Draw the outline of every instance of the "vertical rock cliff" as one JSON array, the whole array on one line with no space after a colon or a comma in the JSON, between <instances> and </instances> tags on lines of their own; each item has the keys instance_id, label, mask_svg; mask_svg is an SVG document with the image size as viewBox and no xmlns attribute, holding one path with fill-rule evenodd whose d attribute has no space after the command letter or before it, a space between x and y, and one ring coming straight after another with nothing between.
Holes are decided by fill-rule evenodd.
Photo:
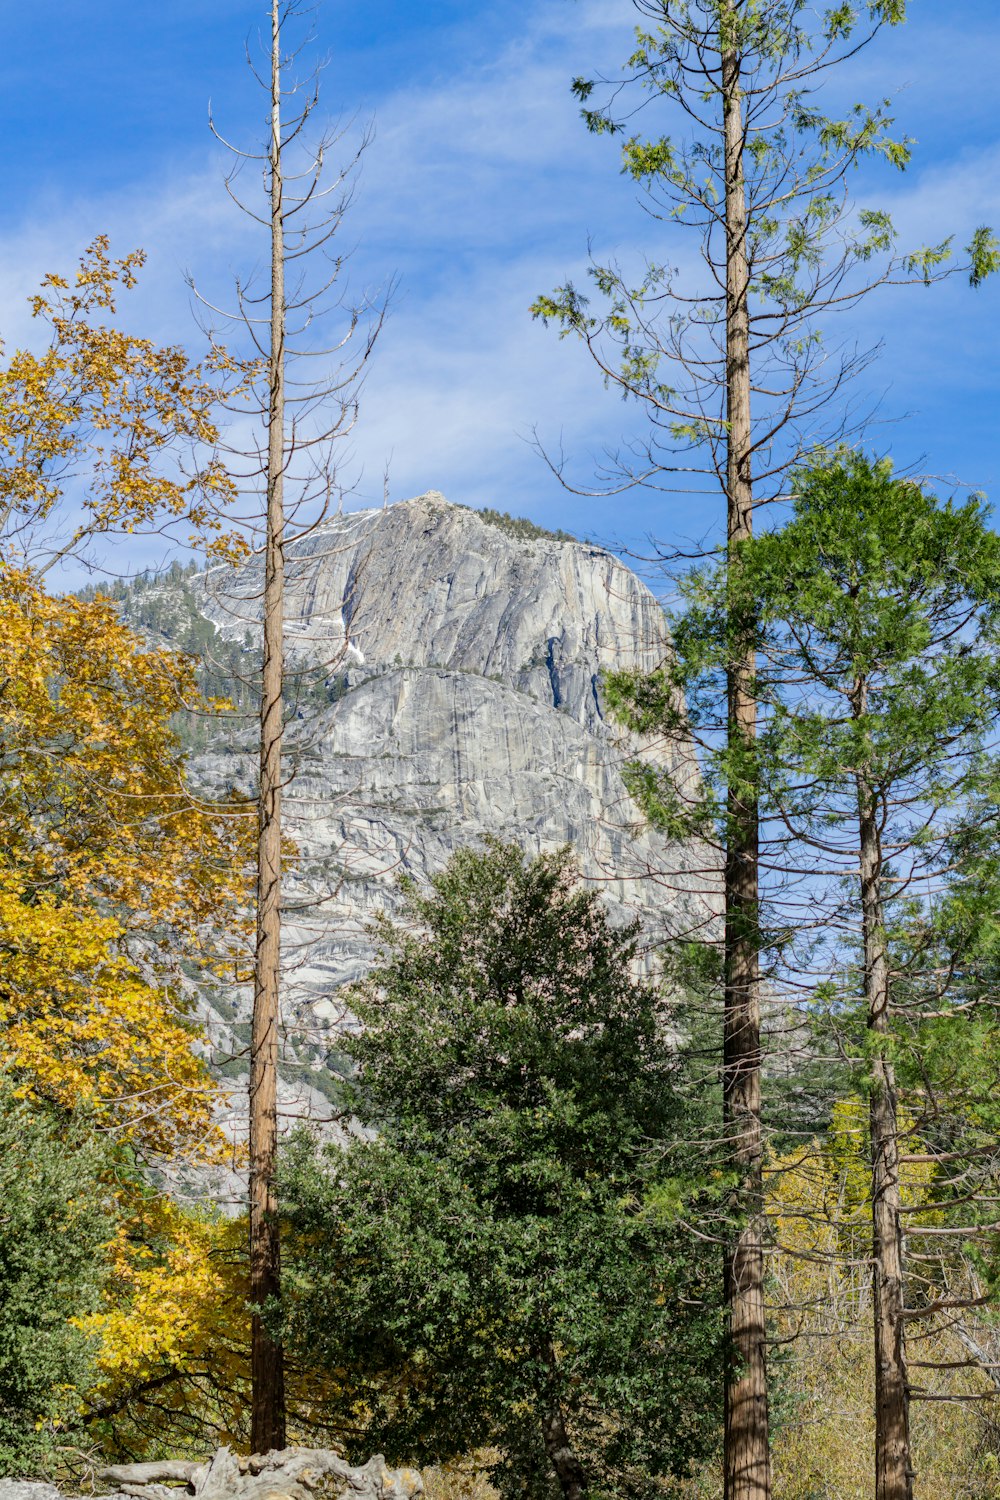
<instances>
[{"instance_id":1,"label":"vertical rock cliff","mask_svg":"<svg viewBox=\"0 0 1000 1500\"><path fill-rule=\"evenodd\" d=\"M291 548L288 566L289 694L301 701L289 724L288 821L299 852L287 889L285 1017L293 1052L318 1060L343 1017L339 992L371 959L366 925L376 910L395 905L395 882L402 872L421 878L441 867L454 850L491 834L521 842L531 853L571 843L586 877L597 882L618 915L639 915L649 942L711 922L718 906L713 860L702 847L669 843L647 830L622 781L623 762L637 754L663 760L605 722L601 674L614 667L654 668L671 649L663 615L650 591L619 559L598 547L537 534L449 503L434 492L408 502L337 518ZM194 579L198 606L224 643L251 640L260 621L262 580L259 564L214 569ZM253 773L248 748L212 749L200 758L201 773L211 782L249 781ZM692 753L672 751L671 773L684 783L697 774ZM246 999L229 996L219 1010L239 1032Z\"/></svg>"}]
</instances>

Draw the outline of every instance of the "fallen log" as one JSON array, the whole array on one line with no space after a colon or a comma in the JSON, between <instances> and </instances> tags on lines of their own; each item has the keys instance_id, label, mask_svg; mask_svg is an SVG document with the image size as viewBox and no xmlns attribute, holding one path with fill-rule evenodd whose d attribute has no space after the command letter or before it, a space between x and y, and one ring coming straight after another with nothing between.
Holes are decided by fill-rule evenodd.
<instances>
[{"instance_id":1,"label":"fallen log","mask_svg":"<svg viewBox=\"0 0 1000 1500\"><path fill-rule=\"evenodd\" d=\"M101 1478L112 1484L142 1486L152 1483L189 1483L199 1469L208 1467L204 1462L192 1461L163 1461L159 1462L143 1462L109 1466L101 1471Z\"/></svg>"},{"instance_id":2,"label":"fallen log","mask_svg":"<svg viewBox=\"0 0 1000 1500\"><path fill-rule=\"evenodd\" d=\"M206 1463L170 1462L110 1466L100 1473L103 1480L118 1487L120 1493L138 1500L179 1500L184 1493L200 1500L414 1500L424 1492L422 1477L414 1468L390 1469L379 1454L362 1467L354 1467L333 1450L294 1448L241 1458L224 1446Z\"/></svg>"}]
</instances>

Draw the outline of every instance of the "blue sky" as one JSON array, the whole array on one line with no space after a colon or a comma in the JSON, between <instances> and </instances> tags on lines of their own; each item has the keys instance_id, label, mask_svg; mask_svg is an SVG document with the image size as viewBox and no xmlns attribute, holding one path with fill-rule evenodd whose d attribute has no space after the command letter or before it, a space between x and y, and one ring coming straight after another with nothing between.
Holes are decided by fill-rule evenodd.
<instances>
[{"instance_id":1,"label":"blue sky","mask_svg":"<svg viewBox=\"0 0 1000 1500\"><path fill-rule=\"evenodd\" d=\"M448 0L385 0L364 5L322 0L316 13L321 46L331 56L323 93L326 111L377 122L349 229L357 289L398 277L398 291L375 358L353 447L359 503L380 503L387 461L392 499L439 488L452 500L526 513L546 524L642 548L643 538L697 531L715 501L634 494L607 502L568 495L550 476L525 439L534 425L553 448L561 441L582 484L631 420L576 348L531 321L527 308L536 293L584 276L588 238L599 252L626 255L634 245L669 259L673 248L636 207L611 143L587 137L567 87L574 74L614 69L626 48L634 13L627 0L509 0L503 7ZM30 337L23 300L44 270L69 268L92 236L106 230L120 251L142 244L151 262L127 316L141 330L164 340L197 343L183 271L214 292L263 254L247 226L234 219L220 185L224 163L206 128L208 98L225 133L249 142L258 132L263 107L243 63L243 43L264 17L258 0L99 0L37 0L7 10L0 76L5 152L5 214L0 225L0 321L7 346ZM1000 133L995 106L1000 10L984 0L911 0L911 19L872 50L839 85L849 95L897 94L897 118L920 143L908 173L859 183L862 198L887 204L919 241L1000 221ZM1000 503L1000 455L997 442L999 285L974 294L958 281L942 289L901 291L871 301L854 333L885 348L867 383L892 421L873 440L899 461L983 489Z\"/></svg>"}]
</instances>

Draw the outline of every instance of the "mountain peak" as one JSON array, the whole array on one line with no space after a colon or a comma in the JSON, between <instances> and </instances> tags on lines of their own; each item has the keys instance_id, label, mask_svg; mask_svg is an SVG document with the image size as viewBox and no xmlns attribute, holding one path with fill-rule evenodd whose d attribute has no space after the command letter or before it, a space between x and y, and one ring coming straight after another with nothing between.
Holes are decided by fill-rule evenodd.
<instances>
[{"instance_id":1,"label":"mountain peak","mask_svg":"<svg viewBox=\"0 0 1000 1500\"><path fill-rule=\"evenodd\" d=\"M692 746L645 746L605 721L601 679L608 669L654 670L670 655L671 643L662 610L643 582L616 556L494 511L475 511L431 491L392 506L337 516L286 551L286 647L289 669L285 808L297 856L289 869L285 1017L301 1060L323 1058L344 1015L339 990L366 970L372 959L371 916L398 901L397 877L404 871L420 880L440 870L454 851L493 835L520 843L530 854L571 844L585 877L597 882L620 921L639 914L651 945L670 932L703 930L718 909L711 852L666 840L648 828L629 794L627 765L638 757L667 768L682 787L698 776ZM249 682L258 659L263 578L260 558L235 568L218 567L184 581L186 596L220 657L238 664L245 649ZM254 786L256 757L252 705L240 731L220 724L219 741L197 757L196 769L207 790ZM249 999L237 998L234 1051Z\"/></svg>"}]
</instances>

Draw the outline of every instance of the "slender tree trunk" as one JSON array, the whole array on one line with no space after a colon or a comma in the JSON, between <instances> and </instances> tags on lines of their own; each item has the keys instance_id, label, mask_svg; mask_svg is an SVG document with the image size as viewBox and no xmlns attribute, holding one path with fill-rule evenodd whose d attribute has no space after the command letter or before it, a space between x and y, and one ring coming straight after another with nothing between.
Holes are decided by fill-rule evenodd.
<instances>
[{"instance_id":1,"label":"slender tree trunk","mask_svg":"<svg viewBox=\"0 0 1000 1500\"><path fill-rule=\"evenodd\" d=\"M270 162L272 258L269 381L267 497L261 714L256 958L250 1082L250 1299L256 1304L265 1303L280 1293L280 1251L275 1190L281 903L281 792L283 713L284 522L283 501L284 441L284 258L281 149L280 32L278 0L272 0L272 112ZM270 1338L259 1313L252 1320L252 1448L257 1453L285 1447L285 1408L282 1346Z\"/></svg>"},{"instance_id":2,"label":"slender tree trunk","mask_svg":"<svg viewBox=\"0 0 1000 1500\"><path fill-rule=\"evenodd\" d=\"M582 1500L585 1490L584 1471L570 1441L561 1410L557 1406L542 1418L542 1432L545 1449L556 1473L565 1500Z\"/></svg>"},{"instance_id":3,"label":"slender tree trunk","mask_svg":"<svg viewBox=\"0 0 1000 1500\"><path fill-rule=\"evenodd\" d=\"M725 883L725 972L723 1080L725 1128L731 1159L741 1178L736 1224L725 1247L725 1292L731 1345L725 1373L725 1500L768 1500L771 1495L764 1292L758 907L758 799L752 775L743 775L743 765L752 753L756 734L756 705L753 694L754 651L745 645L738 618L731 617L733 653L728 672L728 741L734 768L730 778ZM743 167L744 129L739 56L731 42L722 61L725 155L727 271L727 486L730 577L738 566L738 546L752 535L751 410L746 199ZM732 20L733 9L729 6L722 25Z\"/></svg>"},{"instance_id":4,"label":"slender tree trunk","mask_svg":"<svg viewBox=\"0 0 1000 1500\"><path fill-rule=\"evenodd\" d=\"M893 1066L887 1052L890 992L881 895L881 856L876 797L860 776L857 783L865 993L868 1029L874 1034L870 1107L872 1170L874 1342L876 1419L875 1500L913 1500L909 1426L909 1398L906 1369L902 1239L901 1232L897 1098Z\"/></svg>"}]
</instances>

